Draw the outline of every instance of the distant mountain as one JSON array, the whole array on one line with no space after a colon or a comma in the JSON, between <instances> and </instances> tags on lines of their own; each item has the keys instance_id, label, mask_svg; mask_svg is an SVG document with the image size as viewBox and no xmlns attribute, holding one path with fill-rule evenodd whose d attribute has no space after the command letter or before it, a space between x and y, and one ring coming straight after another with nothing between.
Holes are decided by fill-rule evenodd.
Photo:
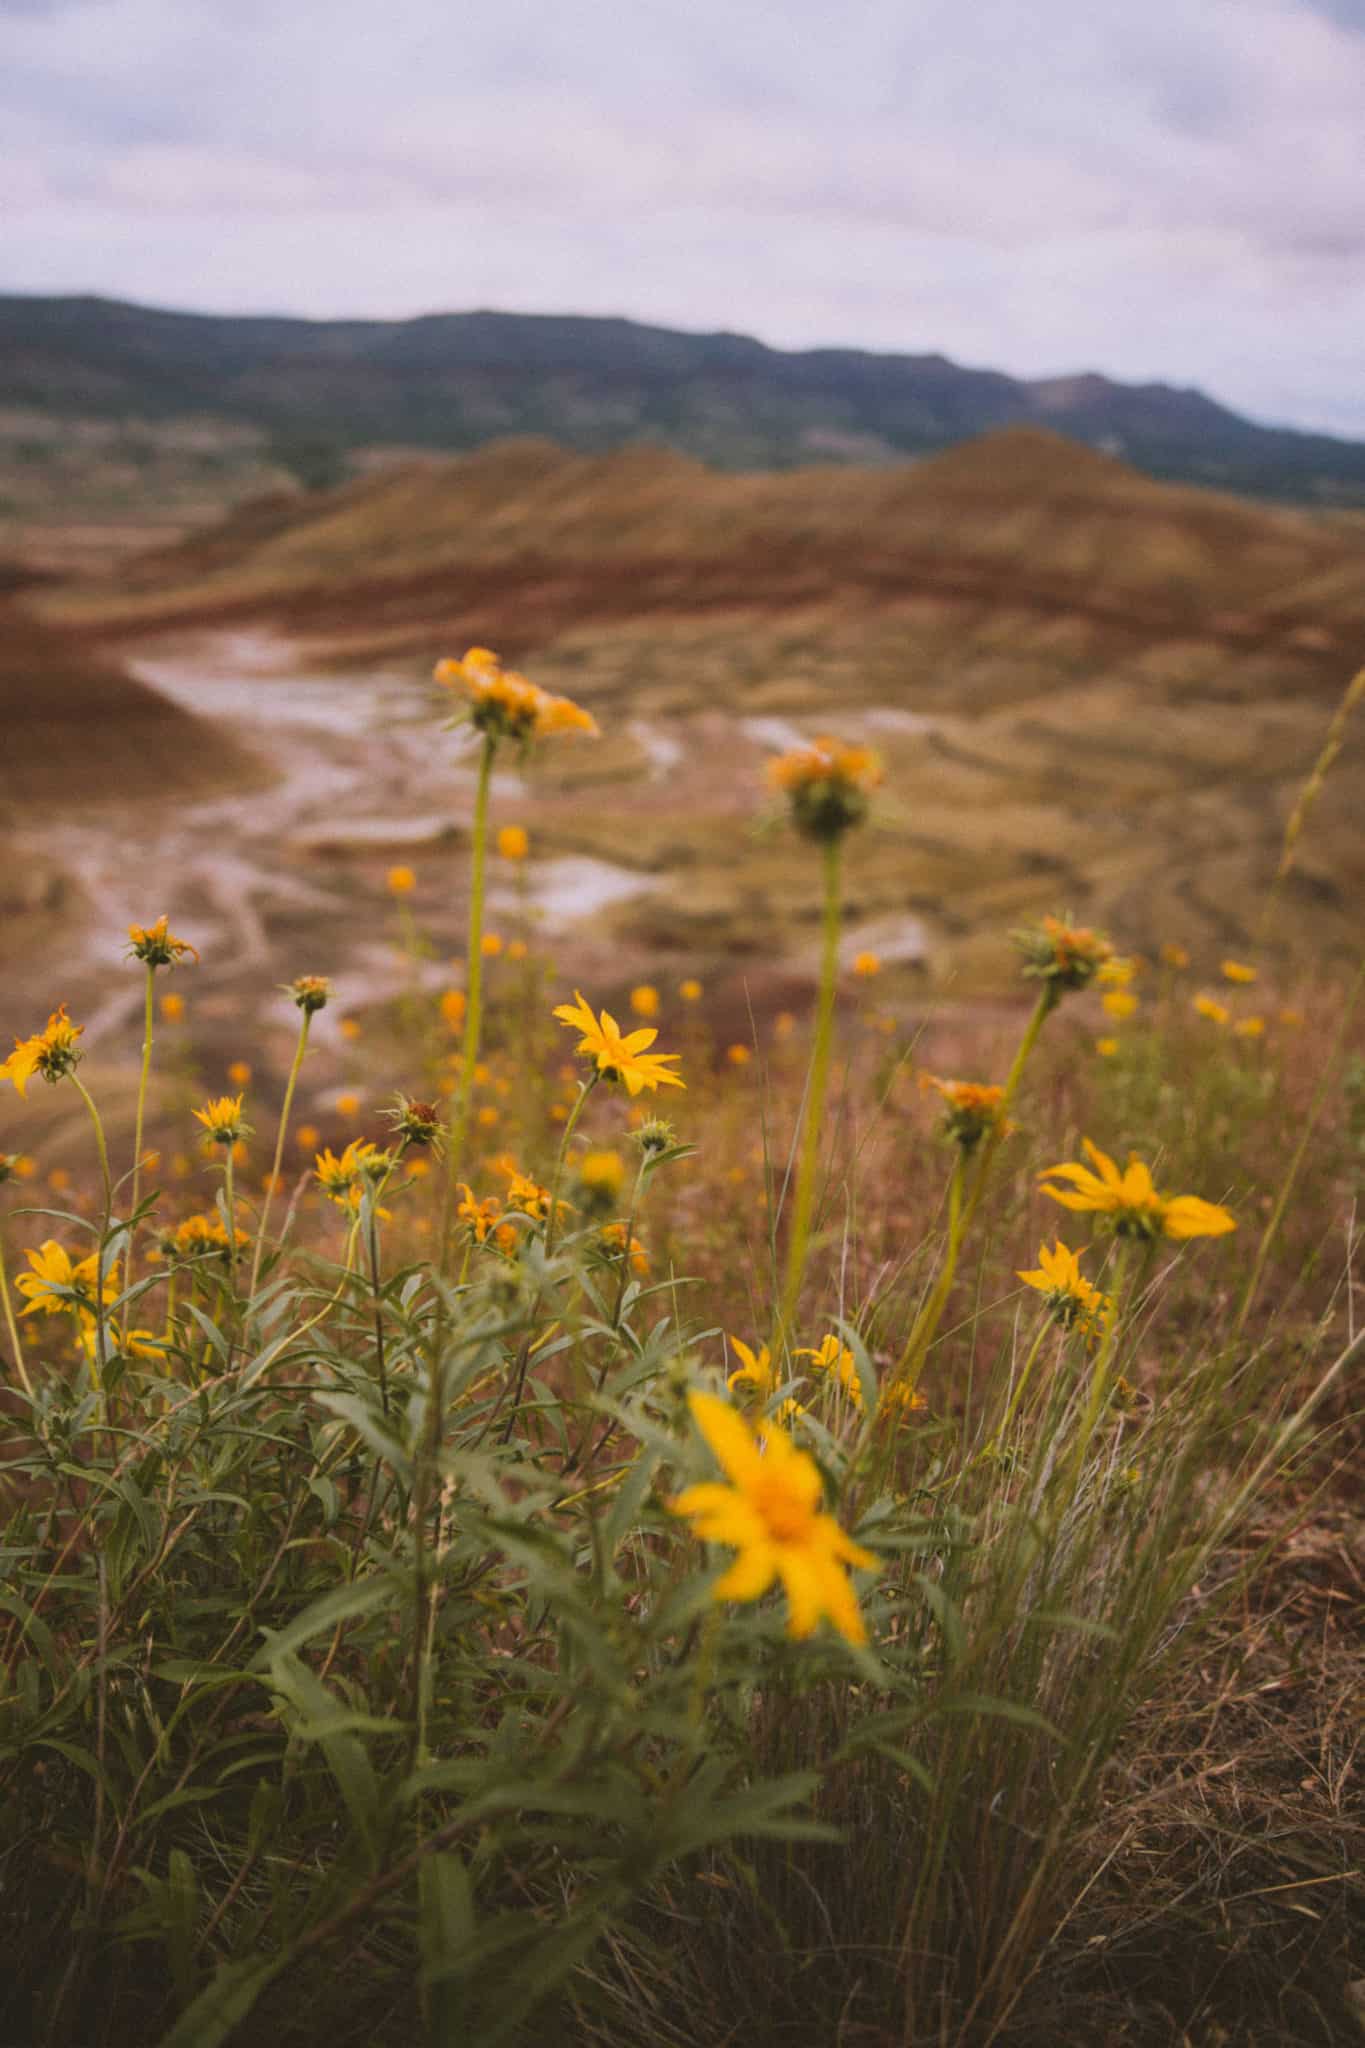
<instances>
[{"instance_id":1,"label":"distant mountain","mask_svg":"<svg viewBox=\"0 0 1365 2048\"><path fill-rule=\"evenodd\" d=\"M853 350L779 351L741 335L683 333L616 319L475 313L434 315L397 322L210 316L162 311L95 297L51 298L0 296L0 407L50 419L164 422L193 416L265 435L267 459L312 485L336 482L353 469L358 451L379 448L465 452L501 436L537 434L588 454L648 440L729 470L786 468L817 462L887 463L939 451L994 428L1041 425L1117 456L1158 477L1325 506L1365 507L1365 443L1257 425L1190 388L1119 384L1096 374L1028 381L959 366L940 355L885 355Z\"/></svg>"}]
</instances>

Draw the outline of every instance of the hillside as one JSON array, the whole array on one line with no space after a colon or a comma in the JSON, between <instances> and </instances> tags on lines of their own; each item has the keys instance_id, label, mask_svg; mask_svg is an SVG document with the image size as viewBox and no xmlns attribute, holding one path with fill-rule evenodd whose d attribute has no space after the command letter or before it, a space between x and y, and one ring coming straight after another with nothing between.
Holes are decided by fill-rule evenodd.
<instances>
[{"instance_id":1,"label":"hillside","mask_svg":"<svg viewBox=\"0 0 1365 2048\"><path fill-rule=\"evenodd\" d=\"M273 465L313 486L335 480L369 450L461 451L507 435L543 434L579 451L604 451L646 439L726 469L772 469L825 460L865 464L936 452L985 431L1011 425L1043 425L1124 457L1151 474L1275 497L1365 506L1365 445L1254 424L1193 389L1125 385L1091 374L1027 381L958 365L938 354L892 355L845 349L782 352L740 335L682 333L615 319L464 313L395 321L315 321L179 314L96 298L0 297L0 409L29 452L0 475L0 506L23 507L42 471L54 419L88 436L100 421L130 426L163 464L183 429L195 448L177 485L190 495L217 468L222 504L241 496L242 471Z\"/></svg>"},{"instance_id":2,"label":"hillside","mask_svg":"<svg viewBox=\"0 0 1365 2048\"><path fill-rule=\"evenodd\" d=\"M257 616L306 632L351 634L389 649L468 635L517 651L579 621L728 608L761 611L838 599L877 609L918 596L1070 619L1144 639L1196 631L1233 647L1292 641L1300 633L1333 670L1365 632L1362 540L1344 523L1149 480L1119 462L1035 429L995 433L926 462L864 470L826 466L778 474L726 475L661 449L587 458L538 440L500 444L465 458L408 465L320 496L277 496L248 505L217 527L123 564L117 580L57 590L45 602L50 616L125 630Z\"/></svg>"},{"instance_id":3,"label":"hillside","mask_svg":"<svg viewBox=\"0 0 1365 2048\"><path fill-rule=\"evenodd\" d=\"M261 763L233 738L204 724L83 641L39 621L21 603L0 599L0 729L5 734L0 756L0 816L32 817L53 808L81 807L116 792L120 801L155 801L172 788L185 795L224 791L261 778Z\"/></svg>"},{"instance_id":4,"label":"hillside","mask_svg":"<svg viewBox=\"0 0 1365 2048\"><path fill-rule=\"evenodd\" d=\"M500 776L499 809L529 824L537 851L532 887L555 936L570 922L585 975L704 973L742 1032L747 1003L794 998L814 958L809 879L786 839L753 835L765 755L804 732L836 729L869 738L887 758L889 796L851 874L853 943L879 951L906 989L972 993L1006 985L1009 924L1061 905L1111 926L1132 947L1179 940L1205 963L1252 944L1288 814L1346 680L1365 658L1365 531L1343 521L1153 482L1110 458L1033 430L1007 430L919 464L750 476L718 473L661 449L591 458L527 440L371 478L319 498L275 496L103 580L49 588L29 601L87 645L124 645L145 675L193 705L224 704L286 770L272 803L228 828L254 948L297 948L304 905L310 944L340 967L354 954L356 1000L375 980L373 932L388 925L383 878L396 846L420 871L416 908L439 951L458 954L461 910L443 833L467 814L468 768L454 739L431 743L433 657L482 642L591 706L604 728L600 743L549 751L522 783ZM1279 939L1286 954L1358 955L1365 863L1357 806L1365 742L1352 730L1304 842ZM221 851L170 839L165 858L185 874Z\"/></svg>"}]
</instances>

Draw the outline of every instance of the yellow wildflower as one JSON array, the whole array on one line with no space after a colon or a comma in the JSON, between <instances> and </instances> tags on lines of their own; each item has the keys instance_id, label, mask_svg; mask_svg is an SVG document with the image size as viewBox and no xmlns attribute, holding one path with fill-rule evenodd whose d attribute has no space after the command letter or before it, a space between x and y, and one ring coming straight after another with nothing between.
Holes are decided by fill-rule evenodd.
<instances>
[{"instance_id":1,"label":"yellow wildflower","mask_svg":"<svg viewBox=\"0 0 1365 2048\"><path fill-rule=\"evenodd\" d=\"M736 1042L727 1047L725 1056L728 1063L738 1068L748 1064L752 1058L752 1050L748 1045L742 1042Z\"/></svg>"},{"instance_id":2,"label":"yellow wildflower","mask_svg":"<svg viewBox=\"0 0 1365 2048\"><path fill-rule=\"evenodd\" d=\"M330 980L324 976L314 975L302 975L287 986L287 991L298 1008L310 1017L325 1008L333 993Z\"/></svg>"},{"instance_id":3,"label":"yellow wildflower","mask_svg":"<svg viewBox=\"0 0 1365 2048\"><path fill-rule=\"evenodd\" d=\"M753 1398L763 1402L774 1393L779 1383L772 1366L770 1349L765 1344L757 1354L741 1340L732 1336L727 1341L740 1358L742 1364L727 1376L727 1389L732 1392L743 1389Z\"/></svg>"},{"instance_id":4,"label":"yellow wildflower","mask_svg":"<svg viewBox=\"0 0 1365 2048\"><path fill-rule=\"evenodd\" d=\"M531 1177L513 1167L508 1174L507 1207L538 1221L544 1222L549 1215L550 1190ZM566 1209L568 1205L561 1201L556 1206L561 1211Z\"/></svg>"},{"instance_id":5,"label":"yellow wildflower","mask_svg":"<svg viewBox=\"0 0 1365 2048\"><path fill-rule=\"evenodd\" d=\"M898 1412L902 1415L927 1410L927 1400L908 1379L892 1380L881 1387L879 1395L879 1412Z\"/></svg>"},{"instance_id":6,"label":"yellow wildflower","mask_svg":"<svg viewBox=\"0 0 1365 2048\"><path fill-rule=\"evenodd\" d=\"M507 953L508 961L519 961L527 958L528 950L526 943L519 939L514 939L508 944Z\"/></svg>"},{"instance_id":7,"label":"yellow wildflower","mask_svg":"<svg viewBox=\"0 0 1365 2048\"><path fill-rule=\"evenodd\" d=\"M694 978L686 978L679 984L678 993L681 1000L688 1003L695 1003L701 1001L703 994L703 988L701 982Z\"/></svg>"},{"instance_id":8,"label":"yellow wildflower","mask_svg":"<svg viewBox=\"0 0 1365 2048\"><path fill-rule=\"evenodd\" d=\"M827 1375L830 1382L861 1412L864 1405L862 1386L853 1352L833 1333L826 1335L817 1349L799 1348L794 1356L810 1359L812 1372Z\"/></svg>"},{"instance_id":9,"label":"yellow wildflower","mask_svg":"<svg viewBox=\"0 0 1365 2048\"><path fill-rule=\"evenodd\" d=\"M16 1276L15 1287L28 1301L20 1315L94 1314L98 1277L98 1253L74 1262L65 1248L50 1238L36 1251L30 1249L25 1252L31 1271ZM103 1299L107 1305L119 1295L117 1263L106 1267L103 1277Z\"/></svg>"},{"instance_id":10,"label":"yellow wildflower","mask_svg":"<svg viewBox=\"0 0 1365 2048\"><path fill-rule=\"evenodd\" d=\"M361 1180L378 1178L390 1163L388 1154L382 1152L370 1140L356 1139L348 1143L339 1158L329 1147L315 1157L315 1176L324 1193L335 1202L348 1201Z\"/></svg>"},{"instance_id":11,"label":"yellow wildflower","mask_svg":"<svg viewBox=\"0 0 1365 2048\"><path fill-rule=\"evenodd\" d=\"M1258 1015L1250 1015L1235 1021L1233 1028L1236 1035L1249 1039L1258 1038L1263 1035L1265 1028L1265 1019Z\"/></svg>"},{"instance_id":12,"label":"yellow wildflower","mask_svg":"<svg viewBox=\"0 0 1365 2048\"><path fill-rule=\"evenodd\" d=\"M484 956L490 958L496 957L502 953L504 946L502 935L492 931L484 933L481 938L481 951Z\"/></svg>"},{"instance_id":13,"label":"yellow wildflower","mask_svg":"<svg viewBox=\"0 0 1365 2048\"><path fill-rule=\"evenodd\" d=\"M409 894L415 889L417 881L416 873L409 865L395 865L388 870L386 878L387 887L391 894L398 896Z\"/></svg>"},{"instance_id":14,"label":"yellow wildflower","mask_svg":"<svg viewBox=\"0 0 1365 2048\"><path fill-rule=\"evenodd\" d=\"M1095 978L1098 985L1103 988L1121 990L1129 988L1138 975L1139 962L1136 958L1114 955L1101 963Z\"/></svg>"},{"instance_id":15,"label":"yellow wildflower","mask_svg":"<svg viewBox=\"0 0 1365 2048\"><path fill-rule=\"evenodd\" d=\"M1102 1007L1107 1015L1118 1021L1126 1020L1135 1014L1139 1006L1139 998L1132 990L1125 987L1118 987L1107 991L1101 998Z\"/></svg>"},{"instance_id":16,"label":"yellow wildflower","mask_svg":"<svg viewBox=\"0 0 1365 2048\"><path fill-rule=\"evenodd\" d=\"M154 969L161 966L177 964L188 953L198 962L199 955L195 946L170 934L167 915L163 914L151 927L144 928L135 924L129 927L130 957L136 957Z\"/></svg>"},{"instance_id":17,"label":"yellow wildflower","mask_svg":"<svg viewBox=\"0 0 1365 2048\"><path fill-rule=\"evenodd\" d=\"M595 1193L614 1199L620 1196L626 1177L626 1168L620 1154L613 1150L602 1149L587 1152L579 1163L578 1177L582 1185Z\"/></svg>"},{"instance_id":18,"label":"yellow wildflower","mask_svg":"<svg viewBox=\"0 0 1365 2048\"><path fill-rule=\"evenodd\" d=\"M1091 1336L1101 1333L1113 1319L1114 1302L1094 1286L1081 1272L1079 1256L1058 1239L1052 1251L1040 1244L1038 1268L1030 1271L1019 1270L1018 1277L1045 1296L1049 1311L1065 1329L1077 1328Z\"/></svg>"},{"instance_id":19,"label":"yellow wildflower","mask_svg":"<svg viewBox=\"0 0 1365 2048\"><path fill-rule=\"evenodd\" d=\"M944 1127L945 1134L965 1150L971 1150L988 1131L997 1131L1003 1136L1008 1135L1011 1128L1003 1119L1005 1090L1001 1085L973 1083L941 1078L923 1071L919 1076L919 1086L922 1092L935 1091L947 1105Z\"/></svg>"},{"instance_id":20,"label":"yellow wildflower","mask_svg":"<svg viewBox=\"0 0 1365 2048\"><path fill-rule=\"evenodd\" d=\"M508 825L500 828L496 836L497 851L502 858L511 862L523 861L529 853L529 837L525 828L519 825Z\"/></svg>"},{"instance_id":21,"label":"yellow wildflower","mask_svg":"<svg viewBox=\"0 0 1365 2048\"><path fill-rule=\"evenodd\" d=\"M645 1018L655 1018L660 1012L660 996L657 988L647 984L642 984L631 990L629 999L631 1009L639 1016Z\"/></svg>"},{"instance_id":22,"label":"yellow wildflower","mask_svg":"<svg viewBox=\"0 0 1365 2048\"><path fill-rule=\"evenodd\" d=\"M870 794L881 782L883 770L878 756L866 747L849 745L827 735L772 759L768 765L769 782L790 799L793 822L802 833L821 842L838 838L866 817Z\"/></svg>"},{"instance_id":23,"label":"yellow wildflower","mask_svg":"<svg viewBox=\"0 0 1365 2048\"><path fill-rule=\"evenodd\" d=\"M252 1069L246 1061L236 1060L227 1067L227 1079L234 1086L243 1090L249 1083L252 1077Z\"/></svg>"},{"instance_id":24,"label":"yellow wildflower","mask_svg":"<svg viewBox=\"0 0 1365 2048\"><path fill-rule=\"evenodd\" d=\"M729 1481L692 1485L668 1504L672 1512L690 1521L697 1537L736 1549L738 1556L713 1589L716 1601L756 1601L779 1578L788 1599L787 1634L796 1639L812 1636L824 1616L849 1643L862 1645L867 1634L848 1573L849 1568L874 1569L877 1558L855 1542L823 1507L820 1469L782 1430L767 1424L756 1434L735 1410L715 1396L694 1391L688 1398L693 1418Z\"/></svg>"},{"instance_id":25,"label":"yellow wildflower","mask_svg":"<svg viewBox=\"0 0 1365 2048\"><path fill-rule=\"evenodd\" d=\"M852 973L861 978L875 977L881 970L882 963L880 957L875 951L865 950L856 954L852 963Z\"/></svg>"},{"instance_id":26,"label":"yellow wildflower","mask_svg":"<svg viewBox=\"0 0 1365 2048\"><path fill-rule=\"evenodd\" d=\"M45 1080L53 1084L72 1071L81 1056L76 1044L85 1027L72 1024L64 1004L51 1014L44 1030L25 1040L16 1040L14 1050L0 1066L0 1078L11 1080L20 1096L26 1097L28 1082L36 1072Z\"/></svg>"},{"instance_id":27,"label":"yellow wildflower","mask_svg":"<svg viewBox=\"0 0 1365 2048\"><path fill-rule=\"evenodd\" d=\"M463 1024L467 1009L467 997L463 989L451 988L442 993L440 1000L440 1009L443 1020L453 1032L458 1032Z\"/></svg>"},{"instance_id":28,"label":"yellow wildflower","mask_svg":"<svg viewBox=\"0 0 1365 2048\"><path fill-rule=\"evenodd\" d=\"M209 1140L214 1144L235 1145L239 1139L248 1134L249 1128L242 1119L243 1095L225 1096L209 1100L202 1109L195 1109L193 1114L207 1132Z\"/></svg>"},{"instance_id":29,"label":"yellow wildflower","mask_svg":"<svg viewBox=\"0 0 1365 2048\"><path fill-rule=\"evenodd\" d=\"M1024 958L1024 976L1042 980L1055 995L1089 986L1114 957L1109 940L1087 927L1076 927L1053 916L1045 916L1040 925L1015 932L1014 940Z\"/></svg>"},{"instance_id":30,"label":"yellow wildflower","mask_svg":"<svg viewBox=\"0 0 1365 2048\"><path fill-rule=\"evenodd\" d=\"M1149 1169L1133 1155L1121 1174L1113 1160L1086 1138L1081 1145L1094 1171L1072 1161L1049 1168L1039 1179L1041 1190L1068 1209L1105 1215L1119 1234L1150 1238L1161 1235L1178 1240L1226 1234L1238 1227L1228 1209L1192 1195L1165 1197L1155 1188ZM1049 1184L1049 1176L1070 1183L1061 1189Z\"/></svg>"},{"instance_id":31,"label":"yellow wildflower","mask_svg":"<svg viewBox=\"0 0 1365 2048\"><path fill-rule=\"evenodd\" d=\"M457 1219L469 1229L476 1242L483 1243L498 1227L503 1207L496 1196L488 1196L481 1201L475 1198L468 1183L457 1183L457 1192L460 1198L456 1211Z\"/></svg>"},{"instance_id":32,"label":"yellow wildflower","mask_svg":"<svg viewBox=\"0 0 1365 2048\"><path fill-rule=\"evenodd\" d=\"M581 1033L576 1052L592 1057L598 1072L608 1081L622 1081L633 1097L645 1089L656 1090L660 1085L685 1086L680 1077L667 1069L679 1056L651 1053L648 1049L657 1038L657 1030L650 1026L623 1036L614 1018L604 1010L596 1017L580 992L575 990L575 1003L557 1006L554 1013L557 1020Z\"/></svg>"},{"instance_id":33,"label":"yellow wildflower","mask_svg":"<svg viewBox=\"0 0 1365 2048\"><path fill-rule=\"evenodd\" d=\"M1120 1049L1120 1041L1113 1037L1101 1037L1095 1041L1095 1049L1098 1055L1108 1058L1116 1055Z\"/></svg>"},{"instance_id":34,"label":"yellow wildflower","mask_svg":"<svg viewBox=\"0 0 1365 2048\"><path fill-rule=\"evenodd\" d=\"M1221 973L1228 982L1239 985L1252 984L1257 978L1257 970L1254 966L1239 962L1233 959L1224 959L1221 964Z\"/></svg>"},{"instance_id":35,"label":"yellow wildflower","mask_svg":"<svg viewBox=\"0 0 1365 2048\"><path fill-rule=\"evenodd\" d=\"M198 1213L184 1219L163 1243L163 1248L171 1255L184 1260L227 1251L227 1227L217 1214ZM237 1228L235 1238L239 1250L250 1242L248 1234Z\"/></svg>"},{"instance_id":36,"label":"yellow wildflower","mask_svg":"<svg viewBox=\"0 0 1365 2048\"><path fill-rule=\"evenodd\" d=\"M497 656L487 649L473 648L460 660L446 659L437 664L434 677L439 684L463 694L472 724L487 735L523 741L564 732L581 731L595 737L599 727L588 712L567 698L554 696L514 671L503 670Z\"/></svg>"},{"instance_id":37,"label":"yellow wildflower","mask_svg":"<svg viewBox=\"0 0 1365 2048\"><path fill-rule=\"evenodd\" d=\"M1228 1024L1230 1014L1226 1006L1207 994L1200 994L1193 998L1192 1006L1196 1014L1219 1026Z\"/></svg>"},{"instance_id":38,"label":"yellow wildflower","mask_svg":"<svg viewBox=\"0 0 1365 2048\"><path fill-rule=\"evenodd\" d=\"M158 998L158 1008L164 1022L173 1023L181 1021L185 1015L186 1007L185 1000L178 992L168 991Z\"/></svg>"},{"instance_id":39,"label":"yellow wildflower","mask_svg":"<svg viewBox=\"0 0 1365 2048\"><path fill-rule=\"evenodd\" d=\"M1178 943L1167 942L1161 946L1160 954L1163 964L1176 971L1182 971L1190 966L1190 956L1188 950Z\"/></svg>"},{"instance_id":40,"label":"yellow wildflower","mask_svg":"<svg viewBox=\"0 0 1365 2048\"><path fill-rule=\"evenodd\" d=\"M599 1247L606 1260L613 1263L626 1256L632 1271L639 1277L646 1277L650 1269L649 1258L640 1240L632 1234L628 1240L624 1221L614 1221L601 1226L598 1235Z\"/></svg>"}]
</instances>

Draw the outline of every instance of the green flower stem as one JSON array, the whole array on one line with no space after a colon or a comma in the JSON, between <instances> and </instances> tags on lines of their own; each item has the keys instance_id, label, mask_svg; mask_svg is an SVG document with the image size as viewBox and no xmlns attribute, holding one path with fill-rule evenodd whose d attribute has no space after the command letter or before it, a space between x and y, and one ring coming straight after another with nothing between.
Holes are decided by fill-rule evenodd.
<instances>
[{"instance_id":1,"label":"green flower stem","mask_svg":"<svg viewBox=\"0 0 1365 2048\"><path fill-rule=\"evenodd\" d=\"M1093 1364L1086 1407L1076 1439L1069 1467L1069 1477L1063 1506L1075 1497L1080 1481L1086 1452L1095 1432L1109 1388L1110 1370L1124 1313L1128 1305L1128 1282L1133 1256L1133 1241L1129 1238L1120 1238L1113 1279L1109 1290L1113 1304L1113 1312L1106 1324Z\"/></svg>"},{"instance_id":2,"label":"green flower stem","mask_svg":"<svg viewBox=\"0 0 1365 2048\"><path fill-rule=\"evenodd\" d=\"M927 1353L948 1301L966 1228L963 1199L967 1155L959 1148L948 1186L948 1229L943 1261L938 1275L912 1326L910 1334L891 1378L897 1388L904 1384L912 1394L922 1372Z\"/></svg>"},{"instance_id":3,"label":"green flower stem","mask_svg":"<svg viewBox=\"0 0 1365 2048\"><path fill-rule=\"evenodd\" d=\"M0 1236L0 1301L16 1367L25 1390L30 1398L34 1398L34 1389L27 1371L7 1278L2 1236Z\"/></svg>"},{"instance_id":4,"label":"green flower stem","mask_svg":"<svg viewBox=\"0 0 1365 2048\"><path fill-rule=\"evenodd\" d=\"M383 1328L381 1274L378 1224L380 1203L394 1172L407 1148L405 1139L396 1156L391 1159L378 1186L371 1191L367 1244L372 1294L376 1356L382 1411L387 1420L390 1410L386 1356Z\"/></svg>"},{"instance_id":5,"label":"green flower stem","mask_svg":"<svg viewBox=\"0 0 1365 2048\"><path fill-rule=\"evenodd\" d=\"M483 1002L483 926L485 902L489 796L498 735L485 732L480 756L471 834L470 898L466 969L466 1006L459 1083L450 1125L440 1247L442 1274L448 1273L453 1253L454 1196L466 1142L475 1068L480 1050Z\"/></svg>"},{"instance_id":6,"label":"green flower stem","mask_svg":"<svg viewBox=\"0 0 1365 2048\"><path fill-rule=\"evenodd\" d=\"M558 1221L558 1196L569 1144L586 1102L600 1081L600 1071L595 1066L588 1078L580 1084L579 1094L566 1120L551 1180L544 1243L544 1257L547 1262L552 1254ZM527 1329L518 1353L517 1363L511 1381L511 1401L501 1441L509 1441L524 1388L541 1296L538 1290L530 1306Z\"/></svg>"},{"instance_id":7,"label":"green flower stem","mask_svg":"<svg viewBox=\"0 0 1365 2048\"><path fill-rule=\"evenodd\" d=\"M588 1079L580 1084L579 1094L566 1120L552 1175L546 1224L545 1253L547 1261L552 1251L557 1229L558 1213L558 1193L561 1185L568 1147L585 1105L601 1078L600 1070L594 1068Z\"/></svg>"},{"instance_id":8,"label":"green flower stem","mask_svg":"<svg viewBox=\"0 0 1365 2048\"><path fill-rule=\"evenodd\" d=\"M632 1189L625 1225L625 1236L622 1254L622 1269L611 1321L613 1331L619 1328L622 1307L631 1272L630 1251L648 1160L646 1153L641 1158Z\"/></svg>"},{"instance_id":9,"label":"green flower stem","mask_svg":"<svg viewBox=\"0 0 1365 2048\"><path fill-rule=\"evenodd\" d=\"M823 842L824 895L823 940L816 1029L783 1290L771 1346L774 1361L780 1363L797 1308L806 1266L823 1134L823 1121L833 1043L841 915L841 839L836 837Z\"/></svg>"},{"instance_id":10,"label":"green flower stem","mask_svg":"<svg viewBox=\"0 0 1365 2048\"><path fill-rule=\"evenodd\" d=\"M1016 1097L1025 1067L1036 1046L1044 1025L1060 999L1053 982L1045 981L1018 1047L1005 1083L997 1122L984 1141L971 1194L968 1200L964 1222L964 1231L970 1227L979 1208L993 1163L1006 1135L1009 1112Z\"/></svg>"},{"instance_id":11,"label":"green flower stem","mask_svg":"<svg viewBox=\"0 0 1365 2048\"><path fill-rule=\"evenodd\" d=\"M227 1262L230 1288L235 1289L236 1245L236 1223L234 1144L230 1142L225 1146L224 1169L224 1204L226 1213L227 1241Z\"/></svg>"},{"instance_id":12,"label":"green flower stem","mask_svg":"<svg viewBox=\"0 0 1365 2048\"><path fill-rule=\"evenodd\" d=\"M92 1379L103 1404L103 1383L108 1354L104 1294L105 1258L106 1244L112 1221L112 1182L107 1145L101 1117L92 1097L73 1068L70 1075L73 1084L86 1106L93 1125L102 1177L104 1198L103 1220L97 1249L95 1298L96 1352L92 1367Z\"/></svg>"},{"instance_id":13,"label":"green flower stem","mask_svg":"<svg viewBox=\"0 0 1365 2048\"><path fill-rule=\"evenodd\" d=\"M287 1131L294 1095L308 1043L312 1014L310 1009L302 1008L299 1036L283 1099L271 1172L262 1207L248 1290L248 1303L254 1302L264 1253L269 1215L276 1186L280 1178Z\"/></svg>"},{"instance_id":14,"label":"green flower stem","mask_svg":"<svg viewBox=\"0 0 1365 2048\"><path fill-rule=\"evenodd\" d=\"M144 1010L144 1036L135 1116L134 1155L131 1185L131 1215L136 1219L139 1202L145 1108L153 1046L154 1026L154 994L155 968L149 963L146 967ZM136 1226L135 1219L130 1225L125 1256L124 1287L126 1292L132 1285Z\"/></svg>"},{"instance_id":15,"label":"green flower stem","mask_svg":"<svg viewBox=\"0 0 1365 2048\"><path fill-rule=\"evenodd\" d=\"M897 1384L906 1381L911 1391L916 1387L950 1295L961 1248L979 1210L992 1167L1006 1134L1008 1113L1017 1094L1022 1075L1049 1015L1057 1005L1058 995L1052 982L1044 983L1007 1075L996 1122L982 1142L969 1194L965 1189L967 1157L960 1153L949 1188L949 1227L943 1269L915 1321L893 1378Z\"/></svg>"}]
</instances>

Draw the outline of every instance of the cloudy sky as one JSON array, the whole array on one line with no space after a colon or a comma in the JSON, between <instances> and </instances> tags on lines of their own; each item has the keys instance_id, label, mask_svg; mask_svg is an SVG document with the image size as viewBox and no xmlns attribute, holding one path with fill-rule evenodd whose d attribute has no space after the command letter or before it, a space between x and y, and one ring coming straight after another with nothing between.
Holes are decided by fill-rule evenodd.
<instances>
[{"instance_id":1,"label":"cloudy sky","mask_svg":"<svg viewBox=\"0 0 1365 2048\"><path fill-rule=\"evenodd\" d=\"M1124 378L1196 383L1254 415L1365 436L1365 0L704 0L0 0L1 290L106 293L183 308L385 316L473 307L622 313L689 328L736 328L782 346L845 344L946 354L1027 375L1097 368Z\"/></svg>"}]
</instances>

